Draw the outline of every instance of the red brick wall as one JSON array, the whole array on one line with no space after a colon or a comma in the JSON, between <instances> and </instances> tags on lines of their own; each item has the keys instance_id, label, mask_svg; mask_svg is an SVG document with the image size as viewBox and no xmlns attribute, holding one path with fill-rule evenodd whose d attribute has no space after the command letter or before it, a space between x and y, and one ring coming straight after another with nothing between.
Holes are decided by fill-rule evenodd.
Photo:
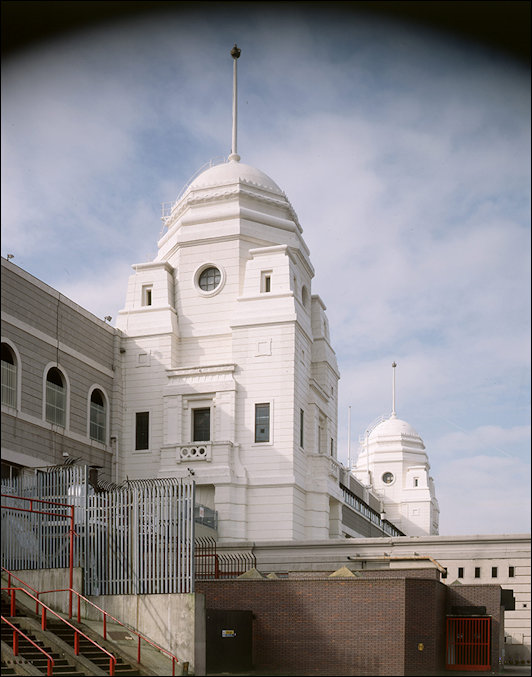
<instances>
[{"instance_id":1,"label":"red brick wall","mask_svg":"<svg viewBox=\"0 0 532 677\"><path fill-rule=\"evenodd\" d=\"M405 651L405 617L412 616L422 628L437 628L437 613L445 614L440 597L445 594L444 585L434 580L406 579L402 577L375 579L245 580L197 582L196 591L206 594L206 608L233 609L251 609L255 617L253 632L255 667L259 669L275 669L307 675L406 675L405 656L410 662L410 667L439 666L441 642L424 635L427 646L421 663L416 654L416 662ZM406 594L416 596L419 605L413 606L406 599ZM413 638L415 632L408 630Z\"/></svg>"}]
</instances>

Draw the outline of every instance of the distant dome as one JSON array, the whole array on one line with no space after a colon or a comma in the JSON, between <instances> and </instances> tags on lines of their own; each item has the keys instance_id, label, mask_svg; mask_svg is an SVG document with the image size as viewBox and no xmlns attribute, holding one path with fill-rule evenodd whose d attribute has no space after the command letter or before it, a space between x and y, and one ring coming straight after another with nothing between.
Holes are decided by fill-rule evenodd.
<instances>
[{"instance_id":1,"label":"distant dome","mask_svg":"<svg viewBox=\"0 0 532 677\"><path fill-rule=\"evenodd\" d=\"M194 190L208 188L238 182L240 181L250 183L276 193L283 194L283 192L275 182L263 172L249 165L233 160L209 168L200 174L189 186L189 190Z\"/></svg>"},{"instance_id":2,"label":"distant dome","mask_svg":"<svg viewBox=\"0 0 532 677\"><path fill-rule=\"evenodd\" d=\"M421 439L416 430L409 424L405 421L398 418L394 415L379 424L372 430L368 438L369 441L384 437L400 437L401 435L405 435Z\"/></svg>"}]
</instances>

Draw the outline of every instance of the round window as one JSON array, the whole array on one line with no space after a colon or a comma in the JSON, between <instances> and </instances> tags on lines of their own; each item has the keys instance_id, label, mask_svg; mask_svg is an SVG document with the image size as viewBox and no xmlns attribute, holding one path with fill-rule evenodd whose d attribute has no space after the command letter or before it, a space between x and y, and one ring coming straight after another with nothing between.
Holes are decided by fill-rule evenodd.
<instances>
[{"instance_id":1,"label":"round window","mask_svg":"<svg viewBox=\"0 0 532 677\"><path fill-rule=\"evenodd\" d=\"M392 483L394 479L394 475L390 472L385 472L382 477L382 481L386 484L390 484Z\"/></svg>"},{"instance_id":2,"label":"round window","mask_svg":"<svg viewBox=\"0 0 532 677\"><path fill-rule=\"evenodd\" d=\"M202 271L198 279L198 285L202 291L212 291L216 289L219 285L221 281L221 274L218 268L214 267L209 267Z\"/></svg>"}]
</instances>

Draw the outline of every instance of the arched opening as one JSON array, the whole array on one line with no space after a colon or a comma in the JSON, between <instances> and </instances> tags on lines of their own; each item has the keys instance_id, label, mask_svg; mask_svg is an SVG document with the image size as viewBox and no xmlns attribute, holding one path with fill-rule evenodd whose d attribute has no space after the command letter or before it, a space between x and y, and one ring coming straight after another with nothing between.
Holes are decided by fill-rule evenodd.
<instances>
[{"instance_id":1,"label":"arched opening","mask_svg":"<svg viewBox=\"0 0 532 677\"><path fill-rule=\"evenodd\" d=\"M90 403L90 438L104 444L106 443L106 414L105 399L103 393L98 389L94 389L91 394Z\"/></svg>"},{"instance_id":2,"label":"arched opening","mask_svg":"<svg viewBox=\"0 0 532 677\"><path fill-rule=\"evenodd\" d=\"M2 342L1 347L1 403L12 408L16 408L17 404L17 363L16 358L10 346L6 343Z\"/></svg>"},{"instance_id":3,"label":"arched opening","mask_svg":"<svg viewBox=\"0 0 532 677\"><path fill-rule=\"evenodd\" d=\"M46 382L46 420L51 423L65 427L66 417L66 389L65 380L60 370L53 366L47 373Z\"/></svg>"}]
</instances>

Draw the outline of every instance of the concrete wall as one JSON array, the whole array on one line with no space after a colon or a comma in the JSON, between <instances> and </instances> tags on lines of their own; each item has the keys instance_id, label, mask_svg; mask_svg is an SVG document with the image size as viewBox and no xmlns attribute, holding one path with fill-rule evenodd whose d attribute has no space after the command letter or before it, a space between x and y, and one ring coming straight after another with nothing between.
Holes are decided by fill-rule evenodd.
<instances>
[{"instance_id":1,"label":"concrete wall","mask_svg":"<svg viewBox=\"0 0 532 677\"><path fill-rule=\"evenodd\" d=\"M191 671L198 675L205 674L205 600L202 594L191 594L92 596L90 600L120 621L129 625L165 649L175 654L180 662L189 661ZM69 573L67 569L18 570L12 573L34 589L40 591L61 589L67 587L69 582ZM45 604L62 613L68 613L69 599L68 591L49 594L43 594L40 598ZM102 614L83 601L81 605L81 619L102 620ZM74 568L74 590L82 590L82 568ZM23 593L17 593L17 599L27 606L33 604L32 600ZM74 594L73 601L73 616L77 614L77 600ZM7 585L7 575L2 572L2 586ZM12 578L12 586L25 587Z\"/></svg>"},{"instance_id":2,"label":"concrete wall","mask_svg":"<svg viewBox=\"0 0 532 677\"><path fill-rule=\"evenodd\" d=\"M203 595L195 593L185 594L122 595L91 596L90 600L120 621L128 624L153 641L177 656L180 662L189 661L190 671L198 675L205 675L205 599ZM99 621L101 614L88 604L82 604L82 617Z\"/></svg>"},{"instance_id":3,"label":"concrete wall","mask_svg":"<svg viewBox=\"0 0 532 677\"><path fill-rule=\"evenodd\" d=\"M13 571L12 573L33 589L40 591L57 590L63 589L69 587L69 573L68 569L60 568L54 569L27 570ZM69 610L69 592L58 592L56 593L42 594L39 598L42 602L53 609L67 614ZM83 590L83 572L81 568L74 568L73 573L73 588L76 590ZM27 606L31 606L34 602L26 595L20 593L20 601ZM12 577L12 587L25 587ZM7 585L7 574L2 573L2 585ZM77 607L76 597L74 594L73 599L73 611L75 614Z\"/></svg>"}]
</instances>

